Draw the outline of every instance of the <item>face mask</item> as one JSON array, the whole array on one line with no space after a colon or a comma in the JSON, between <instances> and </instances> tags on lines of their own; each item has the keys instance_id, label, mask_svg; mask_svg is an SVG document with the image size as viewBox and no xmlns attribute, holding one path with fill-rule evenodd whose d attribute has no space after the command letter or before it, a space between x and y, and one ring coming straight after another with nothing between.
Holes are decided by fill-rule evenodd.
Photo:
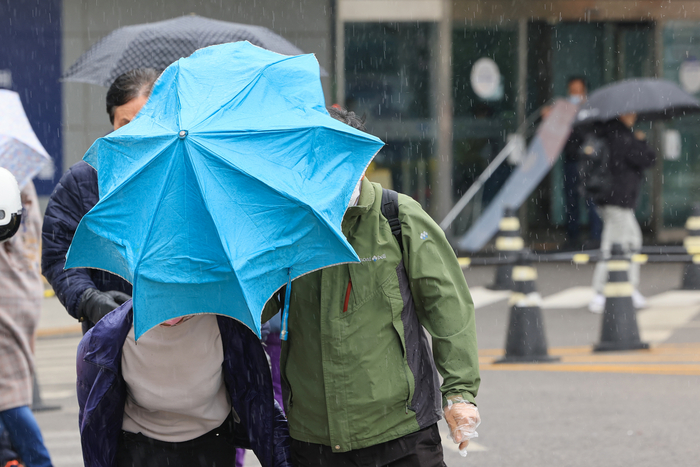
<instances>
[{"instance_id":1,"label":"face mask","mask_svg":"<svg viewBox=\"0 0 700 467\"><path fill-rule=\"evenodd\" d=\"M568 98L569 102L570 102L576 105L580 104L583 100L583 97L580 95L570 95Z\"/></svg>"}]
</instances>

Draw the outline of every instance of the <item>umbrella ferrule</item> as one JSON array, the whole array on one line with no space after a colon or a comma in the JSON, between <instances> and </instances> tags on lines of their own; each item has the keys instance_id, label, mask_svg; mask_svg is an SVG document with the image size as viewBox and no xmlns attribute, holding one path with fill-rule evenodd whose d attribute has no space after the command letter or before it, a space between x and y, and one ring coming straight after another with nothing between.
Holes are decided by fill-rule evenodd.
<instances>
[{"instance_id":1,"label":"umbrella ferrule","mask_svg":"<svg viewBox=\"0 0 700 467\"><path fill-rule=\"evenodd\" d=\"M188 134L188 131L186 130L180 130L178 134L178 135L180 139L184 139Z\"/></svg>"}]
</instances>

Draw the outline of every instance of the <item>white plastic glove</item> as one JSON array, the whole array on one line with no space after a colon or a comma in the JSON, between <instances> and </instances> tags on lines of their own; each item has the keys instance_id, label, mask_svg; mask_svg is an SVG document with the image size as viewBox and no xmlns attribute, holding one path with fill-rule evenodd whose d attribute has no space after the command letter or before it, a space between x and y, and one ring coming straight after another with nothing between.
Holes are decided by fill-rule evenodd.
<instances>
[{"instance_id":1,"label":"white plastic glove","mask_svg":"<svg viewBox=\"0 0 700 467\"><path fill-rule=\"evenodd\" d=\"M450 437L454 443L459 444L459 452L462 457L467 457L467 448L470 439L478 437L476 429L481 422L479 412L476 406L460 397L448 399L448 406L443 408L445 419L450 429Z\"/></svg>"}]
</instances>

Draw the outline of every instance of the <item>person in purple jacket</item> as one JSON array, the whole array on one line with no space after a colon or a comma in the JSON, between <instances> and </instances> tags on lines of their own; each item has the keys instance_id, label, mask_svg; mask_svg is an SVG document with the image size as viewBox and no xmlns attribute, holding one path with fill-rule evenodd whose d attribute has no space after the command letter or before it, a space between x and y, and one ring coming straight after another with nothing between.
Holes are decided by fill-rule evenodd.
<instances>
[{"instance_id":1,"label":"person in purple jacket","mask_svg":"<svg viewBox=\"0 0 700 467\"><path fill-rule=\"evenodd\" d=\"M85 332L105 315L129 299L132 292L131 285L119 277L104 271L80 268L64 270L66 255L80 220L99 200L97 171L82 160L71 167L62 177L51 195L46 209L42 233L42 272L69 314L80 321ZM159 73L153 69L136 69L119 76L109 88L106 98L106 109L114 130L128 124L138 113L147 100Z\"/></svg>"},{"instance_id":2,"label":"person in purple jacket","mask_svg":"<svg viewBox=\"0 0 700 467\"><path fill-rule=\"evenodd\" d=\"M85 467L131 467L135 466L170 467L234 467L236 460L235 448L252 448L263 467L291 467L287 421L273 395L272 380L263 347L255 334L239 321L226 317L207 314L191 315L167 321L146 332L136 344L134 337L132 301L130 300L99 321L83 338L78 348L77 363L77 389L81 443Z\"/></svg>"}]
</instances>

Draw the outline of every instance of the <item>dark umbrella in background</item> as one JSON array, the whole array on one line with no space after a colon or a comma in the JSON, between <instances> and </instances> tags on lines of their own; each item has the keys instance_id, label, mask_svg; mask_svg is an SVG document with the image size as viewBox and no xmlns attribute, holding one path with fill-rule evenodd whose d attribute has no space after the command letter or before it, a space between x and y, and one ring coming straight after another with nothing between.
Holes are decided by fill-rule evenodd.
<instances>
[{"instance_id":1,"label":"dark umbrella in background","mask_svg":"<svg viewBox=\"0 0 700 467\"><path fill-rule=\"evenodd\" d=\"M214 20L194 15L189 15L173 19L157 22L128 26L117 29L96 43L73 64L62 77L62 80L101 85L107 87L120 75L133 69L149 67L162 70L180 58L187 57L200 48L230 42L247 41L262 48L285 55L298 55L304 52L287 40L264 27Z\"/></svg>"},{"instance_id":2,"label":"dark umbrella in background","mask_svg":"<svg viewBox=\"0 0 700 467\"><path fill-rule=\"evenodd\" d=\"M656 79L633 79L616 82L598 89L590 95L579 111L575 124L581 124L607 121L625 114L636 113L639 119L648 120L662 120L682 116L687 114L700 112L700 101L681 89L674 82Z\"/></svg>"}]
</instances>

